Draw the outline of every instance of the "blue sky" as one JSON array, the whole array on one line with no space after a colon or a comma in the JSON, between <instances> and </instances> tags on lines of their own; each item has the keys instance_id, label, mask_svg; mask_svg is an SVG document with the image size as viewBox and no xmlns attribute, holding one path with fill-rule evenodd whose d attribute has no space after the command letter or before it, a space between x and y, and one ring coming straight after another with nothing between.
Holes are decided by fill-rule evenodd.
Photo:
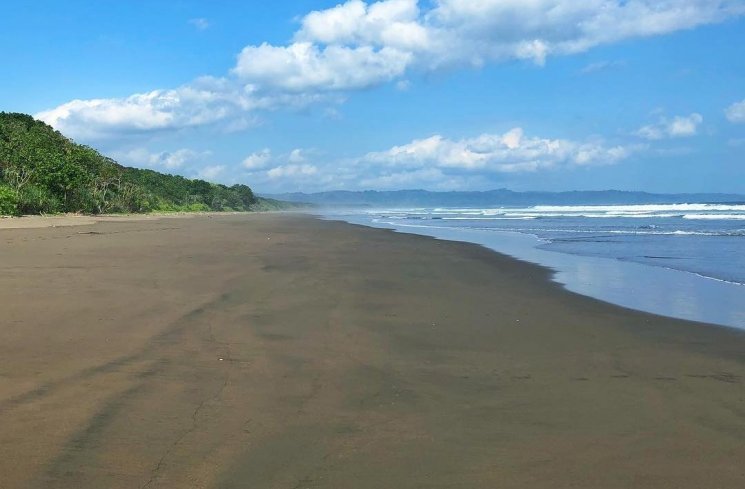
<instances>
[{"instance_id":1,"label":"blue sky","mask_svg":"<svg viewBox=\"0 0 745 489\"><path fill-rule=\"evenodd\" d=\"M402 0L330 2L305 0L290 2L126 1L6 2L0 21L0 37L6 70L0 78L0 110L32 113L81 143L89 144L125 164L228 183L247 183L260 192L416 188L439 190L509 188L518 190L621 189L668 192L709 191L745 192L745 0L430 0Z\"/></svg>"}]
</instances>

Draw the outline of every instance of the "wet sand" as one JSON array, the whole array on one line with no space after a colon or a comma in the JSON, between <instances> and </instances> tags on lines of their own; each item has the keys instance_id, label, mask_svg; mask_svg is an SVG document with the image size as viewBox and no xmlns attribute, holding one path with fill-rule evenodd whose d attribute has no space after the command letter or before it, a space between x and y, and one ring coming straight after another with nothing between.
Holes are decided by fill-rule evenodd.
<instances>
[{"instance_id":1,"label":"wet sand","mask_svg":"<svg viewBox=\"0 0 745 489\"><path fill-rule=\"evenodd\" d=\"M594 488L745 488L745 333L634 312L566 292L548 280L549 271L475 246L289 215L264 214L105 222L68 227L0 230L0 486L4 488Z\"/></svg>"}]
</instances>

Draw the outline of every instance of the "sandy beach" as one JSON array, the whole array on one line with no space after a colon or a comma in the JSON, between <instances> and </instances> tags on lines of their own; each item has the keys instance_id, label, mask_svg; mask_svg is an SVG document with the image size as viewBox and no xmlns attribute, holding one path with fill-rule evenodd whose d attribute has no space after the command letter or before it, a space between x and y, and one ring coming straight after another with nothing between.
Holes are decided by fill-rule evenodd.
<instances>
[{"instance_id":1,"label":"sandy beach","mask_svg":"<svg viewBox=\"0 0 745 489\"><path fill-rule=\"evenodd\" d=\"M475 246L285 214L255 214L175 218L106 220L0 230L0 488L98 489L165 488L593 488L743 488L745 482L745 332L635 312L569 293L549 281L550 271Z\"/></svg>"}]
</instances>

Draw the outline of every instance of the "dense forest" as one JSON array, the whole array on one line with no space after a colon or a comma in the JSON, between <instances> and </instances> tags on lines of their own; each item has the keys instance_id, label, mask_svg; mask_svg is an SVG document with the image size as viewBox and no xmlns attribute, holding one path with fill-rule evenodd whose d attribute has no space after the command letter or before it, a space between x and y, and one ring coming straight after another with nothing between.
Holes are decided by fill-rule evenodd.
<instances>
[{"instance_id":1,"label":"dense forest","mask_svg":"<svg viewBox=\"0 0 745 489\"><path fill-rule=\"evenodd\" d=\"M125 167L89 147L75 143L44 123L24 114L0 112L0 215L10 215L56 213L137 213L157 211L241 211L282 207L282 203L257 197L247 185L229 186L164 174L150 170Z\"/></svg>"}]
</instances>

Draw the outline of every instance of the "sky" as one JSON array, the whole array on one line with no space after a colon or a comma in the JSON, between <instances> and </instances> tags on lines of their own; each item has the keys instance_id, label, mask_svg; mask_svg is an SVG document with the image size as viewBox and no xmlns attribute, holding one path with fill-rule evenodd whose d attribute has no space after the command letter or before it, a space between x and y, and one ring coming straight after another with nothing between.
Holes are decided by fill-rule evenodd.
<instances>
[{"instance_id":1,"label":"sky","mask_svg":"<svg viewBox=\"0 0 745 489\"><path fill-rule=\"evenodd\" d=\"M516 190L642 190L656 192L745 192L745 0L383 0L378 2L298 0L292 2L168 0L7 2L3 2L0 31L4 70L0 75L0 110L30 113L80 143L89 145L124 164L229 184L246 183L260 193L374 189L484 190L504 187Z\"/></svg>"}]
</instances>

